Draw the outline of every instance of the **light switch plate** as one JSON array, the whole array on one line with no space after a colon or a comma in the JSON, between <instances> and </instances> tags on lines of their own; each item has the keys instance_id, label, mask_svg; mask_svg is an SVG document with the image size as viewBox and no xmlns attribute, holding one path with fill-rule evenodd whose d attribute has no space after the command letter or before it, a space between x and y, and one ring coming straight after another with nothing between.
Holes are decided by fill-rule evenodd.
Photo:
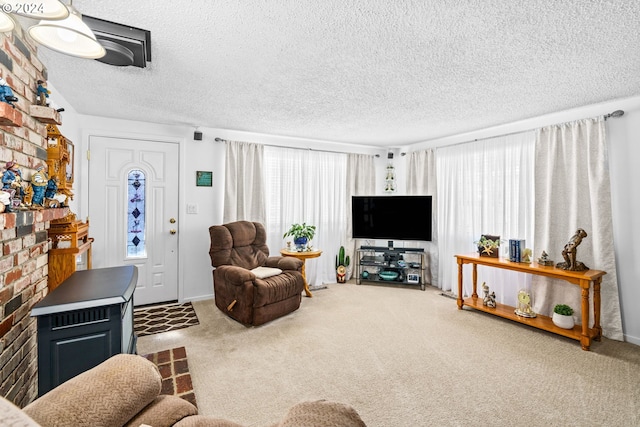
<instances>
[{"instance_id":1,"label":"light switch plate","mask_svg":"<svg viewBox=\"0 0 640 427\"><path fill-rule=\"evenodd\" d=\"M198 212L198 205L196 204L187 204L187 214L197 214Z\"/></svg>"}]
</instances>

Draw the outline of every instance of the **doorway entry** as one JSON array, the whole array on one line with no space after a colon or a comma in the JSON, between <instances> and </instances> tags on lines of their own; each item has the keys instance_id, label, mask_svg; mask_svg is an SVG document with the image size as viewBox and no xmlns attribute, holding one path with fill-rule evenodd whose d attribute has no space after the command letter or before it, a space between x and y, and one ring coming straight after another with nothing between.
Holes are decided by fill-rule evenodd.
<instances>
[{"instance_id":1,"label":"doorway entry","mask_svg":"<svg viewBox=\"0 0 640 427\"><path fill-rule=\"evenodd\" d=\"M92 247L93 269L124 265L135 265L138 269L138 283L134 295L135 305L142 305L178 299L178 234L179 144L159 141L97 136L90 136L89 141L90 158L89 163L89 187L88 191L90 228L94 241Z\"/></svg>"}]
</instances>

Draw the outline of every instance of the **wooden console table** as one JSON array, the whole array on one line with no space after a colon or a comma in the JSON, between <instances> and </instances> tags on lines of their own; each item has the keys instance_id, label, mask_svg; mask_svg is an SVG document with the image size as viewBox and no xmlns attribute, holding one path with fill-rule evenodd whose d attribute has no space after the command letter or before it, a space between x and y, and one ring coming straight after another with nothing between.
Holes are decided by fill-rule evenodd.
<instances>
[{"instance_id":1,"label":"wooden console table","mask_svg":"<svg viewBox=\"0 0 640 427\"><path fill-rule=\"evenodd\" d=\"M600 311L601 303L600 290L602 277L607 273L599 270L577 271L570 271L559 269L553 266L543 266L536 263L518 263L499 258L483 257L475 255L456 255L458 267L458 291L457 304L461 311L464 305L491 314L580 341L583 350L589 350L592 339L600 340L602 333L602 329L600 325ZM576 325L573 329L563 329L554 325L550 317L538 314L536 318L528 318L519 316L514 312L515 308L510 306L498 303L495 308L484 306L482 298L477 297L477 265L481 265L564 280L580 287L582 298L581 304L582 320L580 325ZM463 300L463 264L472 264L473 268L472 279L473 291L470 299ZM594 314L593 327L589 327L589 312L590 302L589 291L593 282L593 310Z\"/></svg>"}]
</instances>

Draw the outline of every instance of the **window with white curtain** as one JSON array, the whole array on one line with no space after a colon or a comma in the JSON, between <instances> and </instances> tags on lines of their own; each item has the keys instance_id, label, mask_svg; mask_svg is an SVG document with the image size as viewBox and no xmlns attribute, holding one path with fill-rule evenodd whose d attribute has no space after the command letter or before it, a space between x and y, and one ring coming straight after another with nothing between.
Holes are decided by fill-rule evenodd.
<instances>
[{"instance_id":1,"label":"window with white curtain","mask_svg":"<svg viewBox=\"0 0 640 427\"><path fill-rule=\"evenodd\" d=\"M346 200L347 182L346 178L347 154L269 146L264 147L264 165L267 243L273 255L279 255L278 250L286 245L283 235L294 223L306 223L317 227L315 236L310 243L314 249L322 250L324 254L319 258L307 260L306 267L306 276L311 287L326 283L335 283L334 257L346 234L347 211Z\"/></svg>"},{"instance_id":2,"label":"window with white curtain","mask_svg":"<svg viewBox=\"0 0 640 427\"><path fill-rule=\"evenodd\" d=\"M503 241L500 251L502 256L508 255L508 239L526 239L526 247L533 247L534 213L534 164L535 132L523 132L455 146L439 148L436 153L438 207L439 263L439 288L457 293L457 264L454 255L472 253L476 251L475 241L483 234L499 235ZM515 306L515 296L520 288L529 286L527 275L479 266L479 282L486 281L492 291L496 291L497 301ZM465 270L464 296L471 294L471 274Z\"/></svg>"}]
</instances>

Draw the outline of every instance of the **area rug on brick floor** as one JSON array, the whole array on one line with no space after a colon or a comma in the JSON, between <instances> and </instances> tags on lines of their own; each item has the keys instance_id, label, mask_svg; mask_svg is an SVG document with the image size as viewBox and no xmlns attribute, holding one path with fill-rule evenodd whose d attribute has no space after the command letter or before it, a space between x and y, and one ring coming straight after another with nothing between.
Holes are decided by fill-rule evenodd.
<instances>
[{"instance_id":1,"label":"area rug on brick floor","mask_svg":"<svg viewBox=\"0 0 640 427\"><path fill-rule=\"evenodd\" d=\"M154 363L158 368L162 378L162 387L161 394L178 396L188 401L197 407L195 395L193 389L191 377L188 366L186 350L184 346L149 354L143 356Z\"/></svg>"},{"instance_id":2,"label":"area rug on brick floor","mask_svg":"<svg viewBox=\"0 0 640 427\"><path fill-rule=\"evenodd\" d=\"M180 329L200 324L192 304L189 302L182 304L176 303L141 307L134 309L134 329L137 337L163 332Z\"/></svg>"}]
</instances>

